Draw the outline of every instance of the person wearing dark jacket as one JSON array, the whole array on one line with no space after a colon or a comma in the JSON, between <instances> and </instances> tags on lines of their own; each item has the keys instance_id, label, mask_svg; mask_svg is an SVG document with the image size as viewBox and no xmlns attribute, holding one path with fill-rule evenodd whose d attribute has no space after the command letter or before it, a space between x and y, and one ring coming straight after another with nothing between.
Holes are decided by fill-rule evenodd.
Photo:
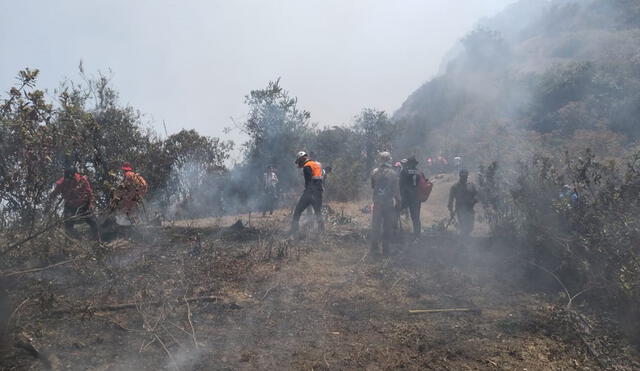
<instances>
[{"instance_id":1,"label":"person wearing dark jacket","mask_svg":"<svg viewBox=\"0 0 640 371\"><path fill-rule=\"evenodd\" d=\"M450 213L451 219L457 218L459 227L460 235L466 237L470 235L473 230L475 216L474 207L477 202L477 191L474 184L468 181L469 172L464 169L459 171L459 181L452 186L449 193L448 208Z\"/></svg>"},{"instance_id":2,"label":"person wearing dark jacket","mask_svg":"<svg viewBox=\"0 0 640 371\"><path fill-rule=\"evenodd\" d=\"M416 237L419 237L421 230L421 223L420 219L421 203L417 196L417 187L419 183L420 172L417 169L418 162L415 157L411 157L404 162L400 174L400 189L402 204L402 210L408 208L409 210L413 225L413 232Z\"/></svg>"},{"instance_id":3,"label":"person wearing dark jacket","mask_svg":"<svg viewBox=\"0 0 640 371\"><path fill-rule=\"evenodd\" d=\"M300 151L295 162L299 168L303 168L303 173L305 184L304 190L298 202L294 211L291 230L291 234L297 234L299 227L299 221L302 214L307 207L312 206L318 226L319 231L324 231L324 223L321 211L323 194L323 177L321 164L310 159L306 152Z\"/></svg>"},{"instance_id":4,"label":"person wearing dark jacket","mask_svg":"<svg viewBox=\"0 0 640 371\"><path fill-rule=\"evenodd\" d=\"M79 222L84 222L89 225L93 237L100 241L100 236L96 219L93 210L94 197L92 188L87 177L79 174L74 167L65 170L64 176L57 181L54 190L50 196L51 200L61 194L64 201L64 206L63 213L65 230L71 235L75 235L74 225Z\"/></svg>"}]
</instances>

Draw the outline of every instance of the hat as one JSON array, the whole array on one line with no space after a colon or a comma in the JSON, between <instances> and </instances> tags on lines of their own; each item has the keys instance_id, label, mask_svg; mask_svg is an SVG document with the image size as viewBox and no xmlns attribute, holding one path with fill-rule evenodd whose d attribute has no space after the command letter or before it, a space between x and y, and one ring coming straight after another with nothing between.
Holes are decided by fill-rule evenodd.
<instances>
[{"instance_id":1,"label":"hat","mask_svg":"<svg viewBox=\"0 0 640 371\"><path fill-rule=\"evenodd\" d=\"M132 171L133 169L130 163L128 162L124 162L122 165L121 169L125 171Z\"/></svg>"},{"instance_id":2,"label":"hat","mask_svg":"<svg viewBox=\"0 0 640 371\"><path fill-rule=\"evenodd\" d=\"M417 164L419 163L415 156L412 156L408 158L407 161L408 164Z\"/></svg>"}]
</instances>

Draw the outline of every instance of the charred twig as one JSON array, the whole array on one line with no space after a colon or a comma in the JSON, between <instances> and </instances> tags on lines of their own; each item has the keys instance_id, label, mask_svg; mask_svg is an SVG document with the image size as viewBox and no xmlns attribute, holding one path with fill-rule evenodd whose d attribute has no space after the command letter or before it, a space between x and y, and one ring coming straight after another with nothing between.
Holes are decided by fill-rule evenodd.
<instances>
[{"instance_id":1,"label":"charred twig","mask_svg":"<svg viewBox=\"0 0 640 371\"><path fill-rule=\"evenodd\" d=\"M69 217L70 218L61 219L46 226L37 232L33 233L21 240L7 246L0 252L0 254L4 255L27 242L66 222L69 221L79 220L87 216L89 213L84 214L80 214ZM98 215L103 211L96 211L95 214Z\"/></svg>"},{"instance_id":2,"label":"charred twig","mask_svg":"<svg viewBox=\"0 0 640 371\"><path fill-rule=\"evenodd\" d=\"M481 310L478 308L449 308L445 309L436 309L414 310L408 310L409 314L414 314L435 313L459 312L465 312L480 313Z\"/></svg>"},{"instance_id":3,"label":"charred twig","mask_svg":"<svg viewBox=\"0 0 640 371\"><path fill-rule=\"evenodd\" d=\"M12 320L24 304L25 305L30 299L31 298L27 298L21 302L14 310L9 317L6 323L8 327L10 325Z\"/></svg>"},{"instance_id":4,"label":"charred twig","mask_svg":"<svg viewBox=\"0 0 640 371\"><path fill-rule=\"evenodd\" d=\"M191 333L193 340L195 348L198 349L198 345L195 330L191 319L192 315L188 299L185 297L183 297L184 302L186 303L187 309L187 316L189 324L191 328L192 333Z\"/></svg>"},{"instance_id":5,"label":"charred twig","mask_svg":"<svg viewBox=\"0 0 640 371\"><path fill-rule=\"evenodd\" d=\"M86 308L95 312L101 312L116 311L130 309L138 309L141 303L131 302L133 303L114 304L110 305L94 306L90 306ZM224 302L222 298L215 296L205 296L201 297L196 297L186 298L186 303L199 302L214 302L212 303ZM164 301L155 301L151 302L143 303L151 306L160 306L164 304ZM241 309L241 307L235 303L227 303L231 309ZM56 313L67 313L73 311L74 307L70 309L60 310L56 311Z\"/></svg>"},{"instance_id":6,"label":"charred twig","mask_svg":"<svg viewBox=\"0 0 640 371\"><path fill-rule=\"evenodd\" d=\"M566 286L559 277L555 273L548 269L533 262L528 262L532 265L538 268L551 275L560 285L564 291L567 296L568 301L565 307L567 310L571 308L572 303L574 299L586 292L590 290L590 288L586 288L573 295L572 296L570 292Z\"/></svg>"},{"instance_id":7,"label":"charred twig","mask_svg":"<svg viewBox=\"0 0 640 371\"><path fill-rule=\"evenodd\" d=\"M164 350L170 359L173 363L176 370L180 371L180 369L176 361L173 356L164 343L157 334L154 334L155 338L161 345Z\"/></svg>"},{"instance_id":8,"label":"charred twig","mask_svg":"<svg viewBox=\"0 0 640 371\"><path fill-rule=\"evenodd\" d=\"M67 264L79 259L80 258L73 258L75 259L71 259L53 264L48 266L43 267L24 270L11 272L2 275L4 278L22 274L33 273L45 270L56 267L62 265Z\"/></svg>"},{"instance_id":9,"label":"charred twig","mask_svg":"<svg viewBox=\"0 0 640 371\"><path fill-rule=\"evenodd\" d=\"M271 291L280 285L278 282L277 284L273 286L266 290L266 291L261 300L263 300L268 296Z\"/></svg>"}]
</instances>

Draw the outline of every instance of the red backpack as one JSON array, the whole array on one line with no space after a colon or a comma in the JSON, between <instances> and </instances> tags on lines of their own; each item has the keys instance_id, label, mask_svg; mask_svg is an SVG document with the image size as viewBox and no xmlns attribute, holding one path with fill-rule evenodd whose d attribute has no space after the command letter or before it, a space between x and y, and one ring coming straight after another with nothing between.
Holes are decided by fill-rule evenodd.
<instances>
[{"instance_id":1,"label":"red backpack","mask_svg":"<svg viewBox=\"0 0 640 371\"><path fill-rule=\"evenodd\" d=\"M428 180L425 176L423 172L420 172L418 179L418 183L416 187L416 193L417 199L421 202L427 201L429 197L433 187L433 183Z\"/></svg>"}]
</instances>

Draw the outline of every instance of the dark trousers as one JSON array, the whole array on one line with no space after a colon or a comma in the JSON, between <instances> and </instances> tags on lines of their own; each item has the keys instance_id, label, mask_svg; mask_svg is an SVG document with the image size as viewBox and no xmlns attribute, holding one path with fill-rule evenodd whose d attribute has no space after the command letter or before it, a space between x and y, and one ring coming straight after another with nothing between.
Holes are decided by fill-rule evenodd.
<instances>
[{"instance_id":1,"label":"dark trousers","mask_svg":"<svg viewBox=\"0 0 640 371\"><path fill-rule=\"evenodd\" d=\"M412 222L413 226L413 231L414 235L419 236L421 232L421 222L420 218L421 208L421 202L417 200L412 200L406 203L405 208L408 208Z\"/></svg>"},{"instance_id":2,"label":"dark trousers","mask_svg":"<svg viewBox=\"0 0 640 371\"><path fill-rule=\"evenodd\" d=\"M397 213L392 200L374 200L371 229L371 244L370 248L372 253L378 253L380 241L382 241L382 253L386 255L389 251L389 244L392 237L395 223L397 219Z\"/></svg>"},{"instance_id":3,"label":"dark trousers","mask_svg":"<svg viewBox=\"0 0 640 371\"><path fill-rule=\"evenodd\" d=\"M321 211L322 205L322 191L318 190L306 189L303 193L299 200L297 204L293 215L292 226L292 232L297 232L299 227L299 222L301 215L307 207L312 206L314 211L319 230L322 231L324 230L324 223Z\"/></svg>"},{"instance_id":4,"label":"dark trousers","mask_svg":"<svg viewBox=\"0 0 640 371\"><path fill-rule=\"evenodd\" d=\"M90 209L88 204L78 207L74 207L68 206L65 202L63 213L65 230L71 235L75 235L74 225L78 223L83 222L89 225L93 238L100 239L99 231L95 215L93 213ZM71 220L66 220L70 218L74 218Z\"/></svg>"}]
</instances>

